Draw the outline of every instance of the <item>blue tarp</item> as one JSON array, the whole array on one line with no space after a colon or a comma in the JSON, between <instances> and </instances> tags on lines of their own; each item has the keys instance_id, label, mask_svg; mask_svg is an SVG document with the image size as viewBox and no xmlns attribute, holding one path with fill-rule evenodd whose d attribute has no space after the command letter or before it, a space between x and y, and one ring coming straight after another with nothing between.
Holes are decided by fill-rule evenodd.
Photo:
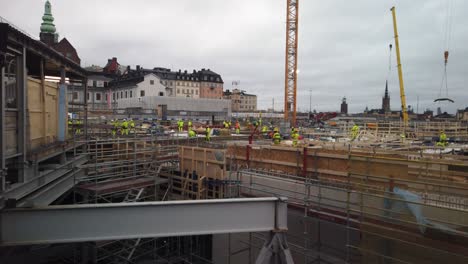
<instances>
[{"instance_id":1,"label":"blue tarp","mask_svg":"<svg viewBox=\"0 0 468 264\"><path fill-rule=\"evenodd\" d=\"M386 209L398 212L408 209L415 218L419 226L421 233L425 233L427 225L443 231L454 232L457 231L453 229L441 224L435 223L427 219L423 214L422 207L423 201L421 197L417 194L397 187L393 187L393 192L398 198L405 201L394 200L387 198L384 199L384 205Z\"/></svg>"}]
</instances>

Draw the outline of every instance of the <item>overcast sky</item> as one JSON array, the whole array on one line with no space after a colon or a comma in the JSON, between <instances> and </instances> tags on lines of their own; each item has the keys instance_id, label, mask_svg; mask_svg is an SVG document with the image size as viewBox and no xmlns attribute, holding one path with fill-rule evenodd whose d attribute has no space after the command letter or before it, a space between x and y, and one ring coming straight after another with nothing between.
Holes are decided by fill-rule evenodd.
<instances>
[{"instance_id":1,"label":"overcast sky","mask_svg":"<svg viewBox=\"0 0 468 264\"><path fill-rule=\"evenodd\" d=\"M324 1L302 0L300 6L299 44L298 63L298 109L308 112L311 93L312 108L321 111L338 111L342 97L347 96L350 112L361 112L365 107L380 108L389 66L389 44L393 42L393 30L390 6L396 5L404 81L408 103L416 109L419 96L419 113L426 108L435 109L439 106L450 113L468 106L467 82L468 78L468 15L468 0L385 1L365 0L328 0ZM104 66L108 58L117 57L121 64L134 66L138 64L145 68L166 67L176 70L209 68L223 76L225 89L231 89L232 80L239 80L241 89L258 95L259 109L270 108L274 97L276 111L282 109L284 97L284 81L286 0L82 0L78 1L60 0L51 0L54 21L61 38L66 37L77 48L83 66L94 64ZM0 0L0 15L33 36L38 37L45 0ZM451 35L449 46L450 54L448 66L448 94L456 103L433 103L434 99L439 97L443 73L443 52L447 48L446 37L447 5L450 1L453 5ZM398 76L396 65L396 56L393 48L389 85L392 109L400 109Z\"/></svg>"}]
</instances>

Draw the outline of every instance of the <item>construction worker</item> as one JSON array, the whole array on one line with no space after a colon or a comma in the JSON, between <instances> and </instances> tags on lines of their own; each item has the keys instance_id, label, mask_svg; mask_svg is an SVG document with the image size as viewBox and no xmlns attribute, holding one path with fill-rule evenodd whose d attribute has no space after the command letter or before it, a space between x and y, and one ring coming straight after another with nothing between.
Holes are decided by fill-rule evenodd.
<instances>
[{"instance_id":1,"label":"construction worker","mask_svg":"<svg viewBox=\"0 0 468 264\"><path fill-rule=\"evenodd\" d=\"M232 125L231 121L228 121L228 128L231 129Z\"/></svg>"},{"instance_id":2,"label":"construction worker","mask_svg":"<svg viewBox=\"0 0 468 264\"><path fill-rule=\"evenodd\" d=\"M130 130L133 132L131 133L135 133L135 123L133 119L131 119L129 120L129 124Z\"/></svg>"},{"instance_id":3,"label":"construction worker","mask_svg":"<svg viewBox=\"0 0 468 264\"><path fill-rule=\"evenodd\" d=\"M196 136L196 134L194 130L192 130L189 126L188 134L189 138L195 138Z\"/></svg>"},{"instance_id":4,"label":"construction worker","mask_svg":"<svg viewBox=\"0 0 468 264\"><path fill-rule=\"evenodd\" d=\"M71 119L68 119L68 132L69 136L71 136L73 132L73 123Z\"/></svg>"},{"instance_id":5,"label":"construction worker","mask_svg":"<svg viewBox=\"0 0 468 264\"><path fill-rule=\"evenodd\" d=\"M265 138L267 137L268 133L268 127L265 125L263 125L262 129L262 133Z\"/></svg>"},{"instance_id":6,"label":"construction worker","mask_svg":"<svg viewBox=\"0 0 468 264\"><path fill-rule=\"evenodd\" d=\"M228 123L225 119L223 122L223 127L226 129L228 129Z\"/></svg>"},{"instance_id":7,"label":"construction worker","mask_svg":"<svg viewBox=\"0 0 468 264\"><path fill-rule=\"evenodd\" d=\"M188 126L189 132L191 130L193 126L192 121L190 118L188 121Z\"/></svg>"},{"instance_id":8,"label":"construction worker","mask_svg":"<svg viewBox=\"0 0 468 264\"><path fill-rule=\"evenodd\" d=\"M281 140L281 136L279 132L279 129L277 128L274 129L273 140L274 144L276 145L280 144Z\"/></svg>"},{"instance_id":9,"label":"construction worker","mask_svg":"<svg viewBox=\"0 0 468 264\"><path fill-rule=\"evenodd\" d=\"M292 135L291 133L292 144L295 148L297 145L299 137L299 133L297 128L294 128Z\"/></svg>"},{"instance_id":10,"label":"construction worker","mask_svg":"<svg viewBox=\"0 0 468 264\"><path fill-rule=\"evenodd\" d=\"M81 120L73 120L74 124L73 122L73 125L75 129L75 134L77 135L81 134Z\"/></svg>"},{"instance_id":11,"label":"construction worker","mask_svg":"<svg viewBox=\"0 0 468 264\"><path fill-rule=\"evenodd\" d=\"M178 123L178 128L179 132L182 132L183 131L184 123L184 122L181 118Z\"/></svg>"},{"instance_id":12,"label":"construction worker","mask_svg":"<svg viewBox=\"0 0 468 264\"><path fill-rule=\"evenodd\" d=\"M448 145L447 138L447 137L444 131L441 130L440 133L439 137L439 141L436 144L436 146L445 147Z\"/></svg>"},{"instance_id":13,"label":"construction worker","mask_svg":"<svg viewBox=\"0 0 468 264\"><path fill-rule=\"evenodd\" d=\"M117 132L116 121L112 119L110 123L112 127L111 129L111 133L112 137L115 137Z\"/></svg>"},{"instance_id":14,"label":"construction worker","mask_svg":"<svg viewBox=\"0 0 468 264\"><path fill-rule=\"evenodd\" d=\"M352 128L351 131L351 140L354 141L358 136L360 128L359 127L356 123Z\"/></svg>"},{"instance_id":15,"label":"construction worker","mask_svg":"<svg viewBox=\"0 0 468 264\"><path fill-rule=\"evenodd\" d=\"M128 129L129 125L127 120L125 118L121 124L121 135L128 135L129 133Z\"/></svg>"},{"instance_id":16,"label":"construction worker","mask_svg":"<svg viewBox=\"0 0 468 264\"><path fill-rule=\"evenodd\" d=\"M253 127L254 131L257 131L259 125L260 124L256 121L253 122Z\"/></svg>"},{"instance_id":17,"label":"construction worker","mask_svg":"<svg viewBox=\"0 0 468 264\"><path fill-rule=\"evenodd\" d=\"M238 121L239 120L236 120L235 127L236 134L240 134L240 125Z\"/></svg>"},{"instance_id":18,"label":"construction worker","mask_svg":"<svg viewBox=\"0 0 468 264\"><path fill-rule=\"evenodd\" d=\"M211 129L208 125L206 128L206 132L205 141L209 142L211 139Z\"/></svg>"}]
</instances>

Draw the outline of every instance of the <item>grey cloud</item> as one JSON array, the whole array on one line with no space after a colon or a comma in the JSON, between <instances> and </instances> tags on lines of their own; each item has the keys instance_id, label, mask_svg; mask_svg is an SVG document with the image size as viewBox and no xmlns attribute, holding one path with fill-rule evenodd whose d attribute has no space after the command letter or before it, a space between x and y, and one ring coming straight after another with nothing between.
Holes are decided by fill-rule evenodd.
<instances>
[{"instance_id":1,"label":"grey cloud","mask_svg":"<svg viewBox=\"0 0 468 264\"><path fill-rule=\"evenodd\" d=\"M176 69L210 68L223 75L226 89L230 89L232 80L240 80L242 89L258 94L260 108L271 107L273 97L277 109L282 108L284 92L284 61L286 0L176 0L172 1L156 0L101 0L63 1L51 0L57 29L62 37L66 37L76 46L84 64L104 64L108 58L116 56L125 65L141 65L147 68L161 66ZM309 92L311 88L313 108L323 111L338 110L341 98L347 96L351 112L361 111L366 107L379 108L384 90L388 67L388 44L393 42L393 28L390 7L396 5L405 85L408 105L416 106L419 97L419 111L427 107L434 109L439 106L452 113L458 108L466 108L468 100L465 84L467 80L468 30L465 26L468 22L468 18L463 12L468 9L468 1L454 0L452 38L448 70L449 82L449 95L457 100L455 104L438 104L433 102L439 93L442 78L446 9L446 1L431 0L423 1L407 1L401 0L383 1L361 0L349 1L345 0L313 1L301 0L300 5L299 46L298 108L304 110L309 110ZM43 10L43 1L19 0L12 1L0 0L2 8L0 15L34 36L38 36ZM396 58L393 50L389 85L392 109L400 108Z\"/></svg>"}]
</instances>

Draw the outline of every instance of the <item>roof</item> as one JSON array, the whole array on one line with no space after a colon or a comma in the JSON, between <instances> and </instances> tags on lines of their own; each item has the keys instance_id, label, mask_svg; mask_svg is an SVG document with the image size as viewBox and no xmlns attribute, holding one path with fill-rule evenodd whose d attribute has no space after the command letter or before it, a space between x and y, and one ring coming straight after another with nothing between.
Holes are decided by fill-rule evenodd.
<instances>
[{"instance_id":1,"label":"roof","mask_svg":"<svg viewBox=\"0 0 468 264\"><path fill-rule=\"evenodd\" d=\"M248 94L244 91L242 90L235 89L231 92L229 89L227 90L222 94L225 96L229 96L233 94L240 94L242 96L255 96L255 97L258 95Z\"/></svg>"},{"instance_id":2,"label":"roof","mask_svg":"<svg viewBox=\"0 0 468 264\"><path fill-rule=\"evenodd\" d=\"M156 67L152 69L145 69L137 67L136 71L140 70L146 73L154 73L162 79L169 80L196 81L200 82L202 81L207 81L217 83L224 83L221 76L217 73L210 70L204 68L198 71L194 69L192 72L185 70L183 71L179 69L178 71L171 71L170 69L162 67ZM206 76L206 80L205 79Z\"/></svg>"},{"instance_id":3,"label":"roof","mask_svg":"<svg viewBox=\"0 0 468 264\"><path fill-rule=\"evenodd\" d=\"M109 83L109 86L113 88L117 88L135 86L139 83L143 82L145 77L149 75L153 75L159 78L155 73L142 71L131 71L130 73L122 76L116 79L115 79Z\"/></svg>"},{"instance_id":4,"label":"roof","mask_svg":"<svg viewBox=\"0 0 468 264\"><path fill-rule=\"evenodd\" d=\"M35 39L8 23L0 23L0 52L6 52L7 44L9 42L13 39L15 44L23 45L29 51L52 62L57 66L53 69L49 69L54 71L59 72L61 66L65 67L66 71L81 76L86 76L87 74L86 70L82 68L79 64L68 58L59 52L53 49L44 43Z\"/></svg>"}]
</instances>

